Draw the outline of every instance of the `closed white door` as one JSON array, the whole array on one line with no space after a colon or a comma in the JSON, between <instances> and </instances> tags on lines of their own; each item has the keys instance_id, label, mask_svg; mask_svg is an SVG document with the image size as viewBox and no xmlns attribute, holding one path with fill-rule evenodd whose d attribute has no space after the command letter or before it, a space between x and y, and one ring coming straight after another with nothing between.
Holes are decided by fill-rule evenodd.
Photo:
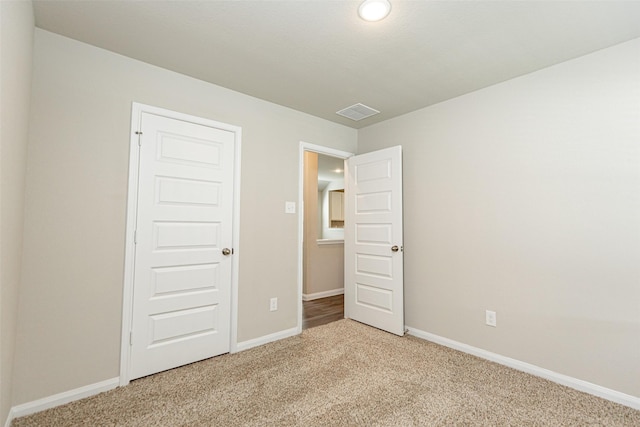
<instances>
[{"instance_id":1,"label":"closed white door","mask_svg":"<svg viewBox=\"0 0 640 427\"><path fill-rule=\"evenodd\" d=\"M230 347L231 253L224 255L232 245L234 132L143 112L141 116L139 160L132 326L129 379L137 378L228 352Z\"/></svg>"},{"instance_id":2,"label":"closed white door","mask_svg":"<svg viewBox=\"0 0 640 427\"><path fill-rule=\"evenodd\" d=\"M402 195L402 151L400 146L390 148L351 157L345 161L345 188L345 317L361 322L398 335L404 335L403 258Z\"/></svg>"}]
</instances>

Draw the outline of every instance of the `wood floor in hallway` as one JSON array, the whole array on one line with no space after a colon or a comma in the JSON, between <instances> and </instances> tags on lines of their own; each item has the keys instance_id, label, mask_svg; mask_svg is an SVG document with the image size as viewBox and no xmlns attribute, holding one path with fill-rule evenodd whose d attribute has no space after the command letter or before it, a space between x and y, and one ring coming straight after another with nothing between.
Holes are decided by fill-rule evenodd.
<instances>
[{"instance_id":1,"label":"wood floor in hallway","mask_svg":"<svg viewBox=\"0 0 640 427\"><path fill-rule=\"evenodd\" d=\"M308 301L303 301L303 330L333 322L344 318L344 295L339 295Z\"/></svg>"}]
</instances>

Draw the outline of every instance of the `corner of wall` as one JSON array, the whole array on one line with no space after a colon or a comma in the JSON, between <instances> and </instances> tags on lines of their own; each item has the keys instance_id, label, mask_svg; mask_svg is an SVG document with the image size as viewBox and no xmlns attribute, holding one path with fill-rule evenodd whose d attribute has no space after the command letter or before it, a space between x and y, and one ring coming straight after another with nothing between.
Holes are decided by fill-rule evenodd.
<instances>
[{"instance_id":1,"label":"corner of wall","mask_svg":"<svg viewBox=\"0 0 640 427\"><path fill-rule=\"evenodd\" d=\"M0 167L1 182L0 191L0 232L1 238L0 263L1 267L0 286L0 420L6 420L4 425L10 425L13 417L12 412L14 358L18 312L18 297L21 271L24 190L31 90L31 78L33 55L33 36L35 28L32 2L29 0L20 2L0 2L1 54L0 82L2 95L0 102L0 141L2 152Z\"/></svg>"}]
</instances>

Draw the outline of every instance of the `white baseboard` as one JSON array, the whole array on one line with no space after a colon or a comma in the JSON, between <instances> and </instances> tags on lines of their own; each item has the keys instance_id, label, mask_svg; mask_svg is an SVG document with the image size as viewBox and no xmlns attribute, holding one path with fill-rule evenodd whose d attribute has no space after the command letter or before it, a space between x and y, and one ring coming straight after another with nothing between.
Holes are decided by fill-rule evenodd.
<instances>
[{"instance_id":1,"label":"white baseboard","mask_svg":"<svg viewBox=\"0 0 640 427\"><path fill-rule=\"evenodd\" d=\"M13 419L28 415L58 406L116 388L119 384L119 377L110 379L71 390L12 407L10 413L10 417L7 421L6 427L9 427Z\"/></svg>"},{"instance_id":2,"label":"white baseboard","mask_svg":"<svg viewBox=\"0 0 640 427\"><path fill-rule=\"evenodd\" d=\"M250 340L238 343L236 347L236 352L242 351L265 344L276 341L293 336L298 335L300 332L297 327L295 327L290 329L274 333Z\"/></svg>"},{"instance_id":3,"label":"white baseboard","mask_svg":"<svg viewBox=\"0 0 640 427\"><path fill-rule=\"evenodd\" d=\"M572 377L562 374L521 361L504 356L446 338L410 327L407 327L408 333L413 336L491 361L521 371L540 377L544 378L559 384L593 395L636 409L640 409L640 398Z\"/></svg>"},{"instance_id":4,"label":"white baseboard","mask_svg":"<svg viewBox=\"0 0 640 427\"><path fill-rule=\"evenodd\" d=\"M304 302L305 301L309 301L317 299L324 298L337 295L344 294L344 288L340 288L336 289L310 294L303 294L302 298Z\"/></svg>"},{"instance_id":5,"label":"white baseboard","mask_svg":"<svg viewBox=\"0 0 640 427\"><path fill-rule=\"evenodd\" d=\"M4 424L4 427L11 427L12 422L15 417L13 413L13 408L10 408L7 418Z\"/></svg>"}]
</instances>

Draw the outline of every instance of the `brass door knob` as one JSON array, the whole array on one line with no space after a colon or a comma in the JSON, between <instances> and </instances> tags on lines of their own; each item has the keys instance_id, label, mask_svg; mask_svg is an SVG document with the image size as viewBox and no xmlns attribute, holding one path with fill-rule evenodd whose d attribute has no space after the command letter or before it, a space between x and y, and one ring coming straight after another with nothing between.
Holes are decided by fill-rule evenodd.
<instances>
[{"instance_id":1,"label":"brass door knob","mask_svg":"<svg viewBox=\"0 0 640 427\"><path fill-rule=\"evenodd\" d=\"M399 251L399 247L396 245L395 245L391 247L391 251L393 252L397 252Z\"/></svg>"},{"instance_id":2,"label":"brass door knob","mask_svg":"<svg viewBox=\"0 0 640 427\"><path fill-rule=\"evenodd\" d=\"M232 252L232 250L228 248L224 248L223 250L222 248L222 254L226 256L230 255Z\"/></svg>"}]
</instances>

